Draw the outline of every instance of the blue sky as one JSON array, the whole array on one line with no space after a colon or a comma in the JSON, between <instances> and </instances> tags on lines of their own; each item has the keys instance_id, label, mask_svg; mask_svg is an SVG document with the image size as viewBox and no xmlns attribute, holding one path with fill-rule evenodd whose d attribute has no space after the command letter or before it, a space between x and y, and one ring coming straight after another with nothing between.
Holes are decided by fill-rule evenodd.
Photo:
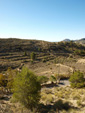
<instances>
[{"instance_id":1,"label":"blue sky","mask_svg":"<svg viewBox=\"0 0 85 113\"><path fill-rule=\"evenodd\" d=\"M0 38L10 38L10 37L14 38L33 39L43 40L50 41L60 41L67 38L72 39L77 39L84 38L85 36L85 0L0 0Z\"/></svg>"}]
</instances>

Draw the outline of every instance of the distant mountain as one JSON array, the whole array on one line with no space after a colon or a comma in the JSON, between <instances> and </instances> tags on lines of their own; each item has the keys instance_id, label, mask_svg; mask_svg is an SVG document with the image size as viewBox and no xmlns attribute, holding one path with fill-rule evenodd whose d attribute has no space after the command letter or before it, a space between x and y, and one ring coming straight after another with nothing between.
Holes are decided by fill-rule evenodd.
<instances>
[{"instance_id":1,"label":"distant mountain","mask_svg":"<svg viewBox=\"0 0 85 113\"><path fill-rule=\"evenodd\" d=\"M78 43L84 45L85 45L85 38L81 38L80 40L74 40L66 39L62 41L64 42L68 42L72 41L76 43Z\"/></svg>"},{"instance_id":2,"label":"distant mountain","mask_svg":"<svg viewBox=\"0 0 85 113\"><path fill-rule=\"evenodd\" d=\"M66 39L62 41L66 42L70 42L72 40L68 39Z\"/></svg>"}]
</instances>

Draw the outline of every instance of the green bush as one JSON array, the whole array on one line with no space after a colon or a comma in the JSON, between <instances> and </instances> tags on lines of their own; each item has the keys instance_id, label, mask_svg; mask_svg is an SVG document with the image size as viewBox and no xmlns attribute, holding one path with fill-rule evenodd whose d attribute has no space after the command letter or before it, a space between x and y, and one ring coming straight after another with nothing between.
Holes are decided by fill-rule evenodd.
<instances>
[{"instance_id":1,"label":"green bush","mask_svg":"<svg viewBox=\"0 0 85 113\"><path fill-rule=\"evenodd\" d=\"M47 82L48 80L48 78L47 77L42 75L43 76L38 76L38 81L42 84Z\"/></svg>"},{"instance_id":2,"label":"green bush","mask_svg":"<svg viewBox=\"0 0 85 113\"><path fill-rule=\"evenodd\" d=\"M32 61L34 61L36 59L36 55L33 51L30 56Z\"/></svg>"},{"instance_id":3,"label":"green bush","mask_svg":"<svg viewBox=\"0 0 85 113\"><path fill-rule=\"evenodd\" d=\"M27 108L33 110L33 108L37 107L38 104L40 99L40 91L41 87L36 75L25 67L23 67L21 73L18 73L14 80L13 89L13 97L23 105Z\"/></svg>"},{"instance_id":4,"label":"green bush","mask_svg":"<svg viewBox=\"0 0 85 113\"><path fill-rule=\"evenodd\" d=\"M82 72L78 71L77 71L75 72L71 75L71 76L69 80L71 82L71 86L74 87L80 88L85 86L85 81L84 74Z\"/></svg>"},{"instance_id":5,"label":"green bush","mask_svg":"<svg viewBox=\"0 0 85 113\"><path fill-rule=\"evenodd\" d=\"M27 52L24 52L24 56L27 56Z\"/></svg>"}]
</instances>

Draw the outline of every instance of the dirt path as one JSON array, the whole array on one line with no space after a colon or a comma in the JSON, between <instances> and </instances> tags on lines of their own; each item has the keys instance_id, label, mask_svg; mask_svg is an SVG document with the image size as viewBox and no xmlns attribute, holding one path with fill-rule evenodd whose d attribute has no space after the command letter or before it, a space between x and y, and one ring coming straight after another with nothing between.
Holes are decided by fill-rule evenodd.
<instances>
[{"instance_id":1,"label":"dirt path","mask_svg":"<svg viewBox=\"0 0 85 113\"><path fill-rule=\"evenodd\" d=\"M70 84L69 80L60 80L60 83L57 85L60 87L70 86Z\"/></svg>"},{"instance_id":2,"label":"dirt path","mask_svg":"<svg viewBox=\"0 0 85 113\"><path fill-rule=\"evenodd\" d=\"M70 84L69 80L60 80L60 82L57 86L56 82L54 83L48 82L47 84L43 84L42 86L42 90L45 89L51 89L55 87L63 87L70 86Z\"/></svg>"}]
</instances>

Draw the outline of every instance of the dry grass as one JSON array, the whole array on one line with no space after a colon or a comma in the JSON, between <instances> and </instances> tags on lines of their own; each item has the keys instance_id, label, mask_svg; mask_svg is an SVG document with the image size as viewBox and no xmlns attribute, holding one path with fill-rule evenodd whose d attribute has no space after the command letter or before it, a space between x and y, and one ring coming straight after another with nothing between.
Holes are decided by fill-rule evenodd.
<instances>
[{"instance_id":1,"label":"dry grass","mask_svg":"<svg viewBox=\"0 0 85 113\"><path fill-rule=\"evenodd\" d=\"M33 112L30 112L32 111L25 109L27 108L23 108L23 106L17 102L16 102L11 99L6 100L6 98L5 98L1 100L0 101L0 111L1 109L0 113L16 113L14 112L19 113L43 113L45 110L45 113L56 113L56 110L59 109L60 113L84 113L85 107L85 88L81 89L75 89L77 88L72 89L72 88L68 86L69 87L54 87L50 89L51 88L42 88L41 93L41 98L40 103L42 103L42 105L40 109L43 112L37 112L35 108Z\"/></svg>"},{"instance_id":2,"label":"dry grass","mask_svg":"<svg viewBox=\"0 0 85 113\"><path fill-rule=\"evenodd\" d=\"M73 89L69 87L58 87L51 89L51 92L51 93L48 94L46 89L42 91L41 95L42 95L41 101L42 100L45 102L43 103L47 104L46 102L48 101L48 98L50 98L49 101L52 97L53 99L51 102L50 100L48 104L50 104L53 102L53 103L57 101L59 100L57 99L61 99L65 102L69 101L67 102L71 103L71 106L76 107L79 109L85 109L85 89L74 89L76 88ZM50 91L49 92L50 89L48 89L48 91L49 93ZM44 97L44 101L43 99L43 95ZM84 113L83 110L82 113Z\"/></svg>"}]
</instances>

